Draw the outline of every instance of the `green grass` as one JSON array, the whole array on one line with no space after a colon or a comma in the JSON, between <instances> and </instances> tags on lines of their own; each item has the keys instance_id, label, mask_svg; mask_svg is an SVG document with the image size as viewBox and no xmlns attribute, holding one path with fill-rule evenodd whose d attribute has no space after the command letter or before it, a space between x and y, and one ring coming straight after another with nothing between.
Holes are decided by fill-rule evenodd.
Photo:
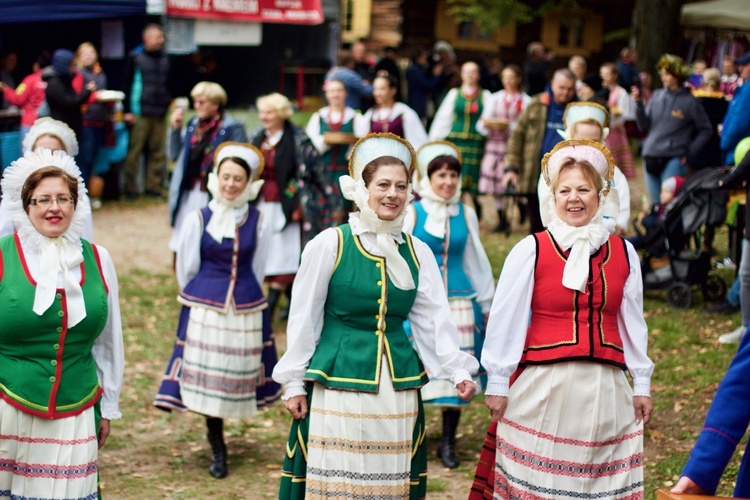
<instances>
[{"instance_id":1,"label":"green grass","mask_svg":"<svg viewBox=\"0 0 750 500\"><path fill-rule=\"evenodd\" d=\"M171 352L179 310L176 300L177 287L173 276L139 271L120 276L121 301L126 349L126 375L121 397L123 419L113 422L111 436L101 454L101 474L105 498L275 498L290 418L280 403L245 421L228 421L226 431L230 461L230 475L222 481L213 480L207 473L210 451L202 418L193 414L168 414L153 408L152 400ZM646 320L650 328L650 355L656 364L652 390L656 411L646 431L645 448L646 498L654 498L656 489L672 485L676 480L699 431L715 390L737 347L720 345L715 340L739 324L738 315L731 317L702 314L700 294L696 293L694 307L687 311L674 311L667 307L663 292L649 292L645 302ZM428 443L430 448L429 481L430 498L466 498L489 419L481 397L464 411L459 429L458 450L461 466L453 471L444 470L434 456L441 426L439 409L427 407ZM483 240L497 277L507 252L524 235L518 231L509 238L491 233L483 233ZM739 452L733 458L718 493L730 496L740 459ZM278 323L276 330L282 348L284 324ZM718 239L718 255L725 255L726 242ZM147 216L150 205L145 203L141 216ZM733 274L724 272L730 283Z\"/></svg>"}]
</instances>

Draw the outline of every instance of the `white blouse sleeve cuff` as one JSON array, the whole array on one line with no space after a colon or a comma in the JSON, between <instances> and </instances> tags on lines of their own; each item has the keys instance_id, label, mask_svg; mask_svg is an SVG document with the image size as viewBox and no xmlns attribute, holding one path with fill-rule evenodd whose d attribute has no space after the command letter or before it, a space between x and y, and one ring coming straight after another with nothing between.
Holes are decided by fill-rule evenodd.
<instances>
[{"instance_id":1,"label":"white blouse sleeve cuff","mask_svg":"<svg viewBox=\"0 0 750 500\"><path fill-rule=\"evenodd\" d=\"M500 396L508 397L509 391L509 377L501 376L490 376L488 380L487 386L485 390L485 395Z\"/></svg>"},{"instance_id":2,"label":"white blouse sleeve cuff","mask_svg":"<svg viewBox=\"0 0 750 500\"><path fill-rule=\"evenodd\" d=\"M651 397L650 388L650 378L646 377L635 377L634 380L634 386L633 390L634 396L644 396Z\"/></svg>"},{"instance_id":3,"label":"white blouse sleeve cuff","mask_svg":"<svg viewBox=\"0 0 750 500\"><path fill-rule=\"evenodd\" d=\"M122 418L122 413L119 411L117 401L113 404L107 401L105 396L103 397L100 404L101 418L109 420L114 420Z\"/></svg>"},{"instance_id":4,"label":"white blouse sleeve cuff","mask_svg":"<svg viewBox=\"0 0 750 500\"><path fill-rule=\"evenodd\" d=\"M454 372L451 376L451 380L454 385L455 386L464 381L472 381L471 375L468 370L460 369Z\"/></svg>"},{"instance_id":5,"label":"white blouse sleeve cuff","mask_svg":"<svg viewBox=\"0 0 750 500\"><path fill-rule=\"evenodd\" d=\"M285 385L284 392L281 399L285 401L294 397L302 395L307 395L304 382L303 380L294 380L289 382Z\"/></svg>"}]
</instances>

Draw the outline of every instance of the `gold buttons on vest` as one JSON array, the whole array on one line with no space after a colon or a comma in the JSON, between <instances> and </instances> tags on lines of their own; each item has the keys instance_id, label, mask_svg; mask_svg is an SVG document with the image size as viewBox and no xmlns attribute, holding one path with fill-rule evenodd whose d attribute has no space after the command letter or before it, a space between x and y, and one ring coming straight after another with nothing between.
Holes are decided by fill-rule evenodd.
<instances>
[{"instance_id":1,"label":"gold buttons on vest","mask_svg":"<svg viewBox=\"0 0 750 500\"><path fill-rule=\"evenodd\" d=\"M55 376L51 376L50 378L49 376L49 380L52 384L53 383L56 381L56 377Z\"/></svg>"},{"instance_id":2,"label":"gold buttons on vest","mask_svg":"<svg viewBox=\"0 0 750 500\"><path fill-rule=\"evenodd\" d=\"M381 267L381 263L379 262L377 262L376 265L377 268L380 268Z\"/></svg>"},{"instance_id":3,"label":"gold buttons on vest","mask_svg":"<svg viewBox=\"0 0 750 500\"><path fill-rule=\"evenodd\" d=\"M382 299L378 298L380 299L377 299L377 303L380 304L382 304Z\"/></svg>"},{"instance_id":4,"label":"gold buttons on vest","mask_svg":"<svg viewBox=\"0 0 750 500\"><path fill-rule=\"evenodd\" d=\"M58 300L62 299L62 295L61 293L57 293L56 296L56 297Z\"/></svg>"},{"instance_id":5,"label":"gold buttons on vest","mask_svg":"<svg viewBox=\"0 0 750 500\"><path fill-rule=\"evenodd\" d=\"M57 327L56 330L57 333L61 333L62 331L62 327Z\"/></svg>"},{"instance_id":6,"label":"gold buttons on vest","mask_svg":"<svg viewBox=\"0 0 750 500\"><path fill-rule=\"evenodd\" d=\"M376 316L375 314L375 319L379 320L380 319L380 315L378 313Z\"/></svg>"},{"instance_id":7,"label":"gold buttons on vest","mask_svg":"<svg viewBox=\"0 0 750 500\"><path fill-rule=\"evenodd\" d=\"M378 286L382 286L382 281L380 280L378 280L377 283Z\"/></svg>"},{"instance_id":8,"label":"gold buttons on vest","mask_svg":"<svg viewBox=\"0 0 750 500\"><path fill-rule=\"evenodd\" d=\"M56 343L56 344L53 345L53 349L55 350L59 350L60 349L60 345Z\"/></svg>"},{"instance_id":9,"label":"gold buttons on vest","mask_svg":"<svg viewBox=\"0 0 750 500\"><path fill-rule=\"evenodd\" d=\"M377 335L381 335L382 333L382 331L380 330L376 330L375 333Z\"/></svg>"},{"instance_id":10,"label":"gold buttons on vest","mask_svg":"<svg viewBox=\"0 0 750 500\"><path fill-rule=\"evenodd\" d=\"M57 315L61 318L64 317L64 311L60 310L62 311L58 311Z\"/></svg>"},{"instance_id":11,"label":"gold buttons on vest","mask_svg":"<svg viewBox=\"0 0 750 500\"><path fill-rule=\"evenodd\" d=\"M51 365L53 366L57 366L58 363L57 360L53 360L55 359L51 360Z\"/></svg>"}]
</instances>

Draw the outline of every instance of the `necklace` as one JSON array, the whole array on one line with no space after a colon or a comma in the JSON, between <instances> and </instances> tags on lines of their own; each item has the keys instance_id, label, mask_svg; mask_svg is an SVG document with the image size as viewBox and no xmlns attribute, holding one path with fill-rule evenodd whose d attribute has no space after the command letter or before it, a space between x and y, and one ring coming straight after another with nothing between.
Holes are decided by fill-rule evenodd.
<instances>
[{"instance_id":1,"label":"necklace","mask_svg":"<svg viewBox=\"0 0 750 500\"><path fill-rule=\"evenodd\" d=\"M598 267L598 272L592 276L592 279L587 280L587 295L591 293L593 286L603 274L603 264L604 260L603 258L599 260Z\"/></svg>"},{"instance_id":2,"label":"necklace","mask_svg":"<svg viewBox=\"0 0 750 500\"><path fill-rule=\"evenodd\" d=\"M389 126L394 109L394 107L389 108L388 114L385 119L381 119L380 117L382 113L381 112L383 108L378 107L373 113L374 120L381 125L383 132L389 132Z\"/></svg>"},{"instance_id":3,"label":"necklace","mask_svg":"<svg viewBox=\"0 0 750 500\"><path fill-rule=\"evenodd\" d=\"M331 131L339 131L344 119L344 110L339 111L329 107L328 115L326 121L328 126ZM334 113L339 113L340 119L337 121L333 120Z\"/></svg>"}]
</instances>

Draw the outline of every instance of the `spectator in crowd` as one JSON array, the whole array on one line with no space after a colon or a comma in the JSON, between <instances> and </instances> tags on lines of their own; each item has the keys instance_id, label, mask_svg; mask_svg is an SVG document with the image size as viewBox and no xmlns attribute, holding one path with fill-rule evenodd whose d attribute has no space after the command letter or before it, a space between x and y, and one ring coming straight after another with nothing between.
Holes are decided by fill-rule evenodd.
<instances>
[{"instance_id":1,"label":"spectator in crowd","mask_svg":"<svg viewBox=\"0 0 750 500\"><path fill-rule=\"evenodd\" d=\"M547 71L549 62L553 57L553 53L547 53L544 46L541 42L531 42L527 48L527 58L524 67L524 78L526 93L533 96L544 91L548 83Z\"/></svg>"},{"instance_id":2,"label":"spectator in crowd","mask_svg":"<svg viewBox=\"0 0 750 500\"><path fill-rule=\"evenodd\" d=\"M87 102L92 93L97 89L95 81L88 82L78 94L74 88L72 81L77 70L75 60L75 55L72 51L65 49L58 49L53 53L51 66L45 69L42 74L42 79L47 83L46 90L46 99L50 109L50 116L54 119L64 122L72 129L77 137L82 137L83 117L81 110L81 105Z\"/></svg>"},{"instance_id":3,"label":"spectator in crowd","mask_svg":"<svg viewBox=\"0 0 750 500\"><path fill-rule=\"evenodd\" d=\"M653 79L651 73L643 71L639 73L639 86L641 95L641 99L645 107L650 100L653 92Z\"/></svg>"},{"instance_id":4,"label":"spectator in crowd","mask_svg":"<svg viewBox=\"0 0 750 500\"><path fill-rule=\"evenodd\" d=\"M38 112L46 97L46 83L42 78L42 72L51 62L49 54L43 51L37 58L32 67L32 73L24 78L17 88L10 87L0 81L0 88L2 90L5 101L21 109L21 126L22 140L38 117Z\"/></svg>"},{"instance_id":5,"label":"spectator in crowd","mask_svg":"<svg viewBox=\"0 0 750 500\"><path fill-rule=\"evenodd\" d=\"M720 91L724 93L725 97L728 101L731 101L734 95L736 88L742 83L737 72L737 65L733 57L727 55L722 62L722 71Z\"/></svg>"},{"instance_id":6,"label":"spectator in crowd","mask_svg":"<svg viewBox=\"0 0 750 500\"><path fill-rule=\"evenodd\" d=\"M397 101L402 101L401 90L401 85L402 79L401 70L399 66L399 55L395 47L387 46L383 50L383 55L375 66L374 71L375 75L379 75L386 73L392 77L395 81L397 91L396 98Z\"/></svg>"},{"instance_id":7,"label":"spectator in crowd","mask_svg":"<svg viewBox=\"0 0 750 500\"><path fill-rule=\"evenodd\" d=\"M10 88L15 88L16 86L13 74L17 66L18 57L16 51L5 51L0 57L0 82ZM2 108L5 109L11 105L13 105L6 100L2 101Z\"/></svg>"},{"instance_id":8,"label":"spectator in crowd","mask_svg":"<svg viewBox=\"0 0 750 500\"><path fill-rule=\"evenodd\" d=\"M629 179L635 177L635 172L633 164L633 159L627 134L625 128L626 121L635 119L635 104L626 89L617 84L617 71L614 63L605 63L599 68L603 86L609 89L607 104L611 112L610 131L605 143L614 157L616 164Z\"/></svg>"},{"instance_id":9,"label":"spectator in crowd","mask_svg":"<svg viewBox=\"0 0 750 500\"><path fill-rule=\"evenodd\" d=\"M441 64L443 68L437 90L433 96L434 108L437 110L449 89L457 86L460 82L460 72L456 60L456 56L452 46L447 41L439 40L433 46L433 53L430 59L430 65Z\"/></svg>"},{"instance_id":10,"label":"spectator in crowd","mask_svg":"<svg viewBox=\"0 0 750 500\"><path fill-rule=\"evenodd\" d=\"M706 61L702 59L697 59L699 60L694 61L692 68L692 72L688 80L688 86L692 89L698 89L702 87L704 79L703 75L707 67Z\"/></svg>"},{"instance_id":11,"label":"spectator in crowd","mask_svg":"<svg viewBox=\"0 0 750 500\"><path fill-rule=\"evenodd\" d=\"M629 47L624 47L620 53L620 58L617 62L617 84L625 89L629 89L639 81L639 71L636 63L638 54L636 50Z\"/></svg>"},{"instance_id":12,"label":"spectator in crowd","mask_svg":"<svg viewBox=\"0 0 750 500\"><path fill-rule=\"evenodd\" d=\"M703 428L693 448L679 480L671 491L678 494L705 495L714 495L727 465L746 432L750 421L750 400L747 396L750 390L750 335L743 340L722 381L716 391L714 399L708 411ZM746 447L739 470L733 494L735 498L750 498L750 451Z\"/></svg>"},{"instance_id":13,"label":"spectator in crowd","mask_svg":"<svg viewBox=\"0 0 750 500\"><path fill-rule=\"evenodd\" d=\"M346 106L356 110L361 110L363 99L373 95L373 85L369 82L363 79L354 69L354 61L351 52L341 50L337 56L337 64L329 70L326 76L326 80L333 78L344 82L347 94L346 102Z\"/></svg>"},{"instance_id":14,"label":"spectator in crowd","mask_svg":"<svg viewBox=\"0 0 750 500\"><path fill-rule=\"evenodd\" d=\"M750 120L748 120L748 114L750 111L750 91L747 83L750 79L750 51L736 60L736 63L740 71L740 77L742 84L735 88L734 95L731 102L724 119L721 136L721 147L724 153L724 164L735 164L734 154L734 150L741 139L750 136Z\"/></svg>"},{"instance_id":15,"label":"spectator in crowd","mask_svg":"<svg viewBox=\"0 0 750 500\"><path fill-rule=\"evenodd\" d=\"M79 154L76 159L84 180L88 185L96 156L104 141L105 127L109 120L109 110L105 103L95 101L84 104L83 123ZM97 89L107 89L107 77L98 61L98 54L94 45L88 42L83 42L76 51L76 63L78 70L82 75L85 83L94 82Z\"/></svg>"},{"instance_id":16,"label":"spectator in crowd","mask_svg":"<svg viewBox=\"0 0 750 500\"><path fill-rule=\"evenodd\" d=\"M692 160L711 138L711 125L705 112L688 88L683 86L689 75L689 69L679 57L666 53L660 59L656 67L660 70L663 87L654 92L648 106L644 106L637 86L633 86L631 90L633 99L636 103L636 115L638 128L647 135L643 143L643 153L647 192L652 205L658 201L662 182L672 176L685 176L687 171L687 163Z\"/></svg>"},{"instance_id":17,"label":"spectator in crowd","mask_svg":"<svg viewBox=\"0 0 750 500\"><path fill-rule=\"evenodd\" d=\"M480 64L480 69L481 75L480 80L480 84L482 88L493 93L503 89L502 78L503 63L498 52L493 52L485 55Z\"/></svg>"},{"instance_id":18,"label":"spectator in crowd","mask_svg":"<svg viewBox=\"0 0 750 500\"><path fill-rule=\"evenodd\" d=\"M703 86L692 93L700 103L707 115L712 127L712 134L710 140L691 162L688 174L690 176L690 171L708 167L723 165L723 157L720 144L720 138L718 130L725 117L729 104L720 89L721 85L721 76L719 70L715 68L707 68L703 74Z\"/></svg>"},{"instance_id":19,"label":"spectator in crowd","mask_svg":"<svg viewBox=\"0 0 750 500\"><path fill-rule=\"evenodd\" d=\"M125 166L126 178L126 196L132 199L137 196L138 191L137 180L141 157L147 147L145 179L144 187L147 195L161 198L164 181L166 126L165 116L171 100L169 85L170 62L163 49L165 40L163 28L156 24L149 24L144 29L142 34L143 46L131 54L128 63L126 88L130 93L124 103L125 113L123 118L131 127L130 144Z\"/></svg>"},{"instance_id":20,"label":"spectator in crowd","mask_svg":"<svg viewBox=\"0 0 750 500\"><path fill-rule=\"evenodd\" d=\"M167 147L170 158L176 162L169 188L170 223L174 229L169 245L170 250L177 253L184 220L187 215L206 206L209 202L208 177L214 166L214 153L223 142L247 142L248 138L244 124L226 112L227 94L223 87L213 82L200 82L191 91L195 115L183 130L185 110L180 107L175 107L170 118L169 142Z\"/></svg>"},{"instance_id":21,"label":"spectator in crowd","mask_svg":"<svg viewBox=\"0 0 750 500\"><path fill-rule=\"evenodd\" d=\"M556 144L562 140L557 130L565 130L563 119L564 111L568 103L576 100L575 87L575 76L568 68L556 70L546 92L533 97L521 116L509 139L505 159L505 173L503 179L503 189L511 182L515 184L519 193L524 194L528 200L527 208L531 234L545 230L541 219L537 189L541 161L545 154L553 149Z\"/></svg>"},{"instance_id":22,"label":"spectator in crowd","mask_svg":"<svg viewBox=\"0 0 750 500\"><path fill-rule=\"evenodd\" d=\"M573 55L569 60L568 64L568 68L572 71L576 78L576 91L578 92L580 88L584 83L584 79L586 75L587 68L587 64L586 59L579 55Z\"/></svg>"},{"instance_id":23,"label":"spectator in crowd","mask_svg":"<svg viewBox=\"0 0 750 500\"><path fill-rule=\"evenodd\" d=\"M423 125L427 125L430 118L432 118L427 116L427 105L430 95L432 95L437 91L443 68L442 63L437 63L430 67L428 59L428 52L423 49L416 49L412 57L411 63L407 69L406 73L407 87L407 105L415 111L422 120Z\"/></svg>"},{"instance_id":24,"label":"spectator in crowd","mask_svg":"<svg viewBox=\"0 0 750 500\"><path fill-rule=\"evenodd\" d=\"M351 45L351 54L354 61L354 65L353 69L362 79L364 83L369 85L373 82L375 74L374 67L374 62L368 56L365 44L361 41L357 41ZM363 96L362 107L361 111L365 111L373 105L373 100L371 95Z\"/></svg>"}]
</instances>

